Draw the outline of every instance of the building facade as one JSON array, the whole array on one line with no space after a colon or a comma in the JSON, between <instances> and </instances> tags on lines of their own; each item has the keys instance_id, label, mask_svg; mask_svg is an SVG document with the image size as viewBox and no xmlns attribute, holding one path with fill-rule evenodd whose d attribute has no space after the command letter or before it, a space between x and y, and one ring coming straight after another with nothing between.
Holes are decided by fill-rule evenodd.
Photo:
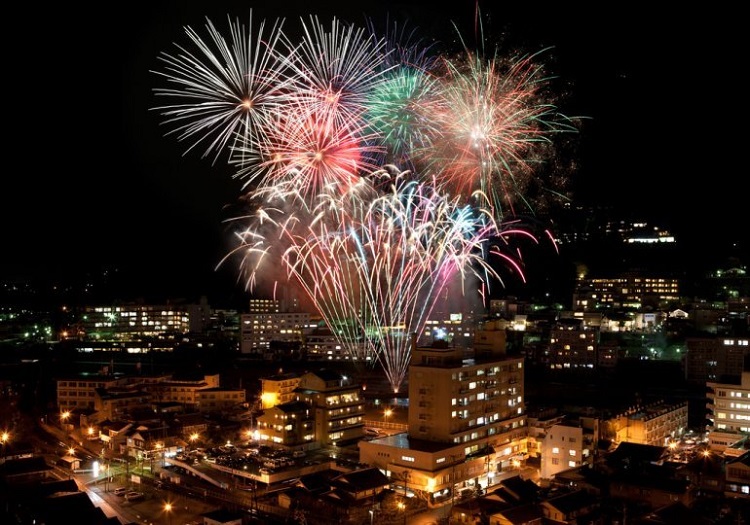
<instances>
[{"instance_id":1,"label":"building facade","mask_svg":"<svg viewBox=\"0 0 750 525\"><path fill-rule=\"evenodd\" d=\"M648 405L640 405L629 408L606 422L606 435L616 443L626 442L657 446L665 446L682 436L686 432L688 425L688 402L667 403L662 400Z\"/></svg>"},{"instance_id":2,"label":"building facade","mask_svg":"<svg viewBox=\"0 0 750 525\"><path fill-rule=\"evenodd\" d=\"M744 371L745 358L750 354L750 337L692 337L686 339L687 355L685 359L685 371L687 380L694 383L716 382L727 376L740 377Z\"/></svg>"},{"instance_id":3,"label":"building facade","mask_svg":"<svg viewBox=\"0 0 750 525\"><path fill-rule=\"evenodd\" d=\"M750 434L750 372L743 372L739 384L735 384L712 382L707 383L707 410L709 446L713 451L721 452L739 441L746 440Z\"/></svg>"},{"instance_id":4,"label":"building facade","mask_svg":"<svg viewBox=\"0 0 750 525\"><path fill-rule=\"evenodd\" d=\"M409 371L409 400L408 429L406 433L360 442L360 461L375 466L406 488L422 491L433 502L443 501L447 498L455 498L459 490L466 488L486 488L496 483L501 475L517 466L517 461L525 456L527 431L524 397L524 381L523 358L505 356L504 331L497 331L485 337L478 331L481 358L466 349L439 345L427 348L413 348Z\"/></svg>"}]
</instances>

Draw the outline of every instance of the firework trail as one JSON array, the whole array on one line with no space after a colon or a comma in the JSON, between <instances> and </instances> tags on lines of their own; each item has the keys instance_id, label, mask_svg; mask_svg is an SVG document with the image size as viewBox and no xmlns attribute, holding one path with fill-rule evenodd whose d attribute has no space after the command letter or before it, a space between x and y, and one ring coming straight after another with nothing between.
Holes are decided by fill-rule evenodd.
<instances>
[{"instance_id":1,"label":"firework trail","mask_svg":"<svg viewBox=\"0 0 750 525\"><path fill-rule=\"evenodd\" d=\"M398 392L405 379L411 354L412 337L423 330L441 290L456 279L464 283L468 272L484 280L489 275L499 278L488 262L489 240L498 232L494 221L479 208L463 205L436 192L432 184L410 180L407 173L399 173L391 180L389 191L384 193L369 179L362 179L359 186L343 200L339 195L328 194L315 209L303 211L304 218L277 213L285 222L272 222L272 238L260 233L259 223L269 223L268 209L255 217L255 224L244 231L239 249L245 253L244 266L250 283L259 272L259 262L270 255L274 261L280 260L291 278L297 281L317 306L326 323L345 346L353 359L365 359L369 356L380 362L394 391ZM285 252L279 258L280 244ZM380 173L372 176L378 181Z\"/></svg>"}]
</instances>

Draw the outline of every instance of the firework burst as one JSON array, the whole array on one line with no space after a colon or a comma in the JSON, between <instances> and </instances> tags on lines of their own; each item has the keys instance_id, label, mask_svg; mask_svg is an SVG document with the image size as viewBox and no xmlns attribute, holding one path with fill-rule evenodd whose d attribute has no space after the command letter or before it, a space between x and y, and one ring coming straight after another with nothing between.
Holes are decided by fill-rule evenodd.
<instances>
[{"instance_id":1,"label":"firework burst","mask_svg":"<svg viewBox=\"0 0 750 525\"><path fill-rule=\"evenodd\" d=\"M176 43L177 53L163 53L157 58L163 63L163 70L153 72L166 80L169 87L161 87L154 90L157 96L175 100L173 104L158 106L152 109L160 112L164 118L163 124L173 128L168 134L175 134L179 140L190 143L186 153L195 148L204 147L203 157L214 154L214 160L230 151L238 143L256 142L267 134L272 115L284 106L288 96L290 79L285 77L281 59L275 50L282 35L282 22L275 22L268 30L264 21L260 23L255 35L251 11L247 26L236 20L228 19L230 36L228 41L209 19L206 24L207 40L192 28L186 27L187 36L194 46L193 50Z\"/></svg>"},{"instance_id":2,"label":"firework burst","mask_svg":"<svg viewBox=\"0 0 750 525\"><path fill-rule=\"evenodd\" d=\"M406 377L414 337L421 333L441 294L457 283L465 293L468 281L476 280L484 291L502 278L490 262L497 261L524 281L521 253L514 240L519 238L538 243L537 233L520 219L521 211L533 212L529 189L543 186L536 169L554 134L576 130L547 97L547 78L535 54L502 59L497 51L489 58L466 47L459 56L431 55L432 48L396 25L381 39L371 25L368 31L334 19L327 28L315 16L302 21L302 41L294 44L276 22L267 33L264 22L253 35L252 16L247 27L231 20L229 41L208 21L208 41L188 27L186 32L197 50L160 55L166 69L158 74L172 86L154 91L179 102L158 107L180 141L191 141L188 151L200 146L217 158L227 151L254 211L229 221L241 225L236 233L237 247L218 264L237 257L245 287L254 292L265 280L294 282L312 302L350 358L380 363L393 390L398 393ZM381 167L390 162L407 168Z\"/></svg>"},{"instance_id":3,"label":"firework burst","mask_svg":"<svg viewBox=\"0 0 750 525\"><path fill-rule=\"evenodd\" d=\"M329 29L324 26L317 17L311 16L308 21L301 20L303 36L301 43L295 44L286 39L284 41L288 49L286 64L295 75L295 96L303 101L303 105L309 107L312 112L340 127L350 127L361 119L366 110L367 93L379 80L384 71L382 67L386 56L384 40L366 32L365 28L358 28L352 24L346 24L334 18Z\"/></svg>"},{"instance_id":4,"label":"firework burst","mask_svg":"<svg viewBox=\"0 0 750 525\"><path fill-rule=\"evenodd\" d=\"M435 147L417 151L421 165L440 167L444 176L441 182L446 189L456 193L469 194L477 190L486 194L491 202L494 214L500 220L507 215L511 216L519 214L518 203L523 201L531 177L535 176L544 148L551 143L551 135L575 130L569 120L559 114L555 106L544 100L543 91L545 79L542 67L534 62L534 56L507 59L493 58L487 61L477 54L467 51L465 56L444 60L445 73L441 76L442 110L437 116L440 133L433 142Z\"/></svg>"}]
</instances>

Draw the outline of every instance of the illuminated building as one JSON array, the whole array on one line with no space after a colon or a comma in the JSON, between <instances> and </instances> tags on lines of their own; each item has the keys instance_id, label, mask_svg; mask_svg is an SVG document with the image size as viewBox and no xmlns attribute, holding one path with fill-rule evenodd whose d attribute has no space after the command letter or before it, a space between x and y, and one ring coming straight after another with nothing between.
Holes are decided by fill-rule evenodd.
<instances>
[{"instance_id":1,"label":"illuminated building","mask_svg":"<svg viewBox=\"0 0 750 525\"><path fill-rule=\"evenodd\" d=\"M271 342L290 343L296 343L301 345L303 340L303 332L308 329L310 322L310 314L305 312L257 312L241 315L240 342L241 354L254 354L270 358Z\"/></svg>"},{"instance_id":2,"label":"illuminated building","mask_svg":"<svg viewBox=\"0 0 750 525\"><path fill-rule=\"evenodd\" d=\"M315 411L309 403L304 401L292 401L278 404L266 410L257 419L257 428L259 439L275 445L291 448L315 442Z\"/></svg>"},{"instance_id":3,"label":"illuminated building","mask_svg":"<svg viewBox=\"0 0 750 525\"><path fill-rule=\"evenodd\" d=\"M598 421L592 417L584 420L572 420L565 419L550 426L546 431L541 443L541 465L540 478L549 480L560 472L592 464L595 457L598 428Z\"/></svg>"},{"instance_id":4,"label":"illuminated building","mask_svg":"<svg viewBox=\"0 0 750 525\"><path fill-rule=\"evenodd\" d=\"M485 337L477 330L478 352L445 344L414 348L409 369L409 407L407 432L358 443L361 462L375 466L388 475L413 489L425 492L434 502L452 498L463 487L488 487L509 473L518 472L526 456L525 443L527 433L524 397L524 379L523 358L505 356L504 330L489 330Z\"/></svg>"},{"instance_id":5,"label":"illuminated building","mask_svg":"<svg viewBox=\"0 0 750 525\"><path fill-rule=\"evenodd\" d=\"M556 370L592 370L598 366L598 350L599 330L584 325L582 321L574 319L559 319L550 331L550 343L543 362L551 369Z\"/></svg>"},{"instance_id":6,"label":"illuminated building","mask_svg":"<svg viewBox=\"0 0 750 525\"><path fill-rule=\"evenodd\" d=\"M102 306L84 307L80 319L80 325L86 339L105 341L130 341L145 338L172 338L189 332L191 328L189 309L184 305L124 305L120 306Z\"/></svg>"},{"instance_id":7,"label":"illuminated building","mask_svg":"<svg viewBox=\"0 0 750 525\"><path fill-rule=\"evenodd\" d=\"M295 392L300 382L300 376L295 373L286 373L267 377L261 378L261 394L260 398L261 404L261 409L265 410L282 403L286 403L297 400Z\"/></svg>"},{"instance_id":8,"label":"illuminated building","mask_svg":"<svg viewBox=\"0 0 750 525\"><path fill-rule=\"evenodd\" d=\"M708 382L707 402L709 426L709 447L716 452L724 451L736 443L747 439L750 435L750 372L742 372L740 382L734 384L730 383Z\"/></svg>"},{"instance_id":9,"label":"illuminated building","mask_svg":"<svg viewBox=\"0 0 750 525\"><path fill-rule=\"evenodd\" d=\"M352 442L364 436L363 425L365 410L365 403L361 386L353 384L347 376L334 370L324 369L315 372L309 372L301 375L296 393L297 400L308 404L314 414L315 426L313 434L313 440L324 446ZM262 422L263 415L257 419Z\"/></svg>"},{"instance_id":10,"label":"illuminated building","mask_svg":"<svg viewBox=\"0 0 750 525\"><path fill-rule=\"evenodd\" d=\"M337 371L323 369L316 372L310 372L300 375L290 373L267 377L261 380L261 403L264 413L257 418L258 422L260 440L269 440L277 444L291 446L315 442L316 446L355 441L363 436L364 402L361 386L353 384L347 376Z\"/></svg>"},{"instance_id":11,"label":"illuminated building","mask_svg":"<svg viewBox=\"0 0 750 525\"><path fill-rule=\"evenodd\" d=\"M663 401L659 401L645 405L634 406L611 418L606 423L607 427L605 431L615 443L625 442L657 446L664 446L683 435L687 429L688 423L688 402L684 401L669 404Z\"/></svg>"},{"instance_id":12,"label":"illuminated building","mask_svg":"<svg viewBox=\"0 0 750 525\"><path fill-rule=\"evenodd\" d=\"M578 275L572 301L572 308L577 311L588 311L606 309L614 309L639 310L646 307L651 307L664 309L680 301L679 288L679 282L677 278L666 276L646 276L638 273L630 272L618 276L593 278L585 275Z\"/></svg>"}]
</instances>

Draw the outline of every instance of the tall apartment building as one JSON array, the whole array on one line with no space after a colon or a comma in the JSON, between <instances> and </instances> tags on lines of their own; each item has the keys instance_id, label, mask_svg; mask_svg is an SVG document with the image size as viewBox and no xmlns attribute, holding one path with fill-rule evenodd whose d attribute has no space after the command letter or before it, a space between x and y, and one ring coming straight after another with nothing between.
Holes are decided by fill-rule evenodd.
<instances>
[{"instance_id":1,"label":"tall apartment building","mask_svg":"<svg viewBox=\"0 0 750 525\"><path fill-rule=\"evenodd\" d=\"M720 452L740 441L745 440L750 436L750 372L745 371L741 375L741 382L733 384L714 382L707 382L708 393L707 412L709 439L709 445L712 450Z\"/></svg>"},{"instance_id":2,"label":"tall apartment building","mask_svg":"<svg viewBox=\"0 0 750 525\"><path fill-rule=\"evenodd\" d=\"M524 397L524 379L523 358L505 355L505 332L500 330L478 331L479 353L445 345L413 348L409 373L409 399L408 432L358 443L361 461L378 468L407 487L427 493L431 500L440 501L452 497L463 487L486 487L494 484L502 473L512 467L513 462L524 455L527 433Z\"/></svg>"}]
</instances>

